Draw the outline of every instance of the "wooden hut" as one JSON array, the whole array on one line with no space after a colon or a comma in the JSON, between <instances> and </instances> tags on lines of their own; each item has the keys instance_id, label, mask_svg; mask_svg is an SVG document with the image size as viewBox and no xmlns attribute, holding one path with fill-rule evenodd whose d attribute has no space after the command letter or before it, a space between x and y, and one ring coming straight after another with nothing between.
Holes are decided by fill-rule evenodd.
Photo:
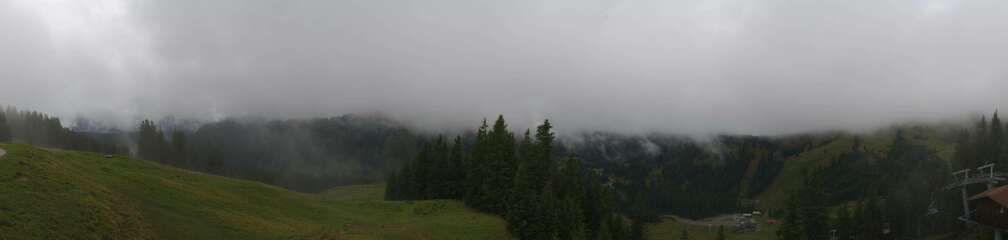
<instances>
[{"instance_id":1,"label":"wooden hut","mask_svg":"<svg viewBox=\"0 0 1008 240\"><path fill-rule=\"evenodd\" d=\"M973 196L969 198L969 204L973 213L971 216L972 220L980 224L1000 229L1008 229L1008 201L1008 185L994 188L988 190Z\"/></svg>"}]
</instances>

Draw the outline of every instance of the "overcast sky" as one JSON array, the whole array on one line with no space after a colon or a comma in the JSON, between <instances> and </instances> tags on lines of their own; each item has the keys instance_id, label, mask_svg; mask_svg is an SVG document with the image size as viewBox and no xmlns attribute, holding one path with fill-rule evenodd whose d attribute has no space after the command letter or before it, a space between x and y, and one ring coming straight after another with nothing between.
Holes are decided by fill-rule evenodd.
<instances>
[{"instance_id":1,"label":"overcast sky","mask_svg":"<svg viewBox=\"0 0 1008 240\"><path fill-rule=\"evenodd\" d=\"M0 0L0 103L71 116L106 116L126 122L141 116L156 118L166 114L212 119L228 116L306 117L379 112L422 127L473 126L481 118L502 113L519 128L548 117L563 129L599 129L634 132L713 133L780 134L822 129L861 129L907 120L932 121L963 117L1008 105L1008 0L807 1L575 0L536 1L526 0L467 0L235 1Z\"/></svg>"}]
</instances>

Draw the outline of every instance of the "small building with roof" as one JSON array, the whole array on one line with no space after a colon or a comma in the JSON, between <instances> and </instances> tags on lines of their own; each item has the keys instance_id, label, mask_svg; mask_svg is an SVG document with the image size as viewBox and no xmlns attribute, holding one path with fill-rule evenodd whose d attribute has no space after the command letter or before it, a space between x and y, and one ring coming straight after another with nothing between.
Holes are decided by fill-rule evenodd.
<instances>
[{"instance_id":1,"label":"small building with roof","mask_svg":"<svg viewBox=\"0 0 1008 240\"><path fill-rule=\"evenodd\" d=\"M969 205L972 209L971 220L980 224L999 229L1008 229L1008 186L1002 186L993 188L975 195L969 198Z\"/></svg>"}]
</instances>

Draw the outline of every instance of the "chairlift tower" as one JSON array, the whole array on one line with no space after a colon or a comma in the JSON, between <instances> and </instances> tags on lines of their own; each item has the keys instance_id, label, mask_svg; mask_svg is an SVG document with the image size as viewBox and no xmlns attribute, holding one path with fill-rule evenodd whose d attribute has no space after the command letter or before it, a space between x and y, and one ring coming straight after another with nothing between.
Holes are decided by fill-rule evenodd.
<instances>
[{"instance_id":1,"label":"chairlift tower","mask_svg":"<svg viewBox=\"0 0 1008 240\"><path fill-rule=\"evenodd\" d=\"M973 176L969 173L974 170L969 168L953 172L952 173L954 179L952 183L944 187L943 190L952 190L958 188L961 193L963 209L963 216L958 218L968 225L977 225L993 229L995 236L995 240L1002 240L1002 236L1001 232L1005 230L991 226L987 226L971 220L972 213L969 206L969 196L966 187L977 184L986 184L987 190L992 189L995 185L1008 179L1008 174L995 171L995 163L989 163L976 168Z\"/></svg>"}]
</instances>

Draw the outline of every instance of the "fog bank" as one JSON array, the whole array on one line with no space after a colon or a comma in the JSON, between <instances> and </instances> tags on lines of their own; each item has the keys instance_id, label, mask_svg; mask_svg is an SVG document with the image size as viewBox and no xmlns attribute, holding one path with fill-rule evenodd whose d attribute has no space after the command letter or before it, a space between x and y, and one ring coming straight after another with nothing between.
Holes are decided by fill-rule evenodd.
<instances>
[{"instance_id":1,"label":"fog bank","mask_svg":"<svg viewBox=\"0 0 1008 240\"><path fill-rule=\"evenodd\" d=\"M903 121L935 121L962 117L1008 105L1008 2L992 0L968 1L833 1L810 3L787 1L553 1L369 0L284 2L268 1L127 1L12 0L0 2L0 73L0 103L71 116L86 115L128 124L142 117L158 118L166 114L214 120L233 115L290 118L343 115L349 113L380 113L424 129L471 128L482 118L504 114L516 128L528 127L548 117L563 131L593 129L623 132L782 134L825 129L863 129Z\"/></svg>"}]
</instances>

